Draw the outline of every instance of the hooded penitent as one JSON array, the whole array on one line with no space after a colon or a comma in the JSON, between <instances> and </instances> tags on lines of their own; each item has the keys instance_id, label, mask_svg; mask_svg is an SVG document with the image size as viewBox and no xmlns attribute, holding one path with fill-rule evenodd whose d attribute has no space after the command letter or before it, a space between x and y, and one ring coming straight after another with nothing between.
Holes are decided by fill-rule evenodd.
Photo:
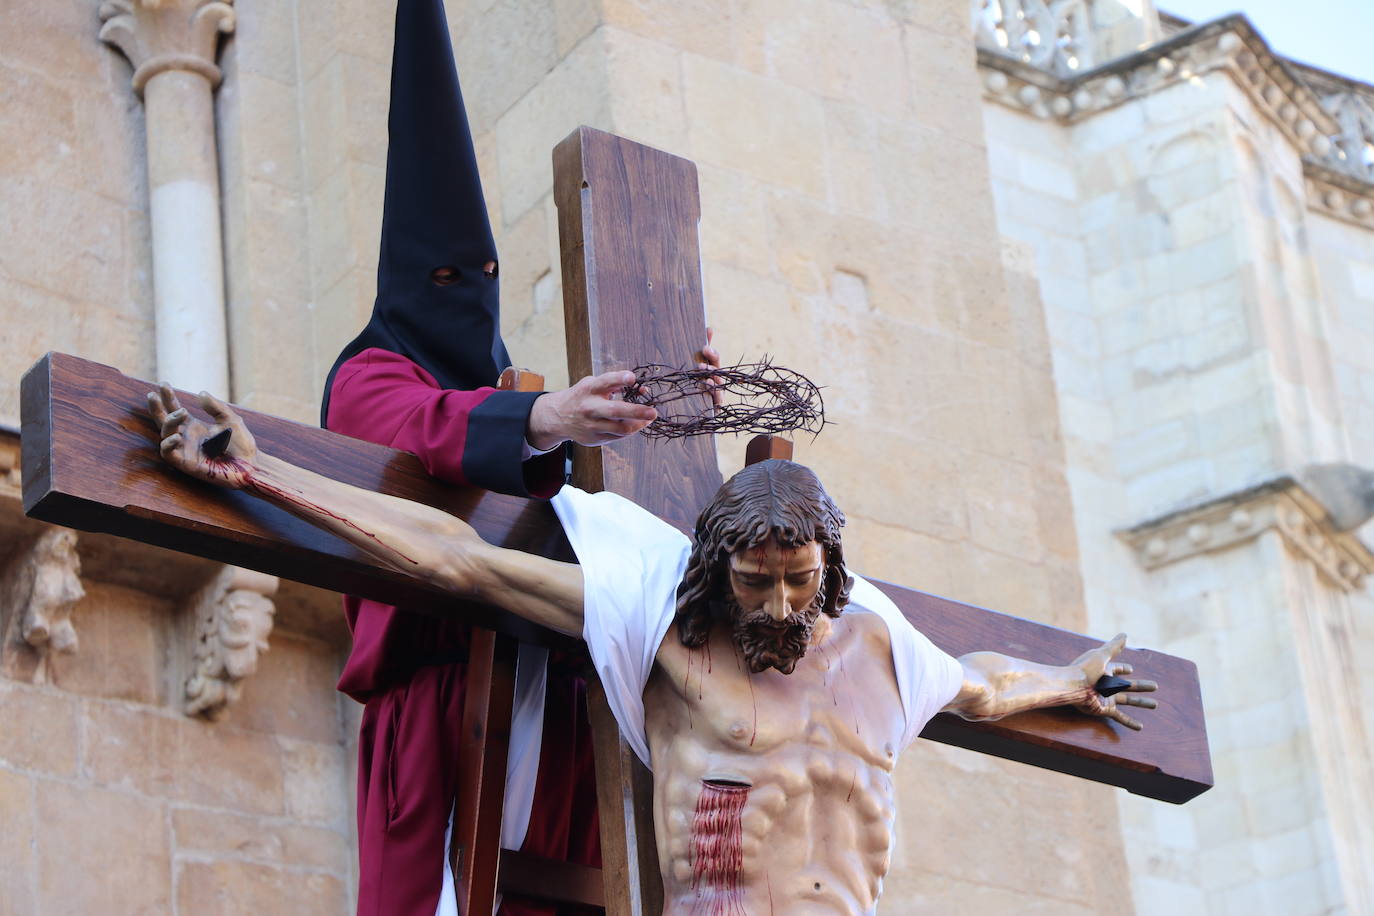
<instances>
[{"instance_id":1,"label":"hooded penitent","mask_svg":"<svg viewBox=\"0 0 1374 916\"><path fill-rule=\"evenodd\" d=\"M328 417L329 396L338 367L359 353L375 346L407 357L431 374L443 388L468 390L492 385L510 361L499 332L499 289L495 272L484 274L484 265L498 258L484 200L469 126L460 90L442 0L400 0L397 11L388 131L389 144L376 302L369 323L338 357L326 381L322 420Z\"/></svg>"}]
</instances>

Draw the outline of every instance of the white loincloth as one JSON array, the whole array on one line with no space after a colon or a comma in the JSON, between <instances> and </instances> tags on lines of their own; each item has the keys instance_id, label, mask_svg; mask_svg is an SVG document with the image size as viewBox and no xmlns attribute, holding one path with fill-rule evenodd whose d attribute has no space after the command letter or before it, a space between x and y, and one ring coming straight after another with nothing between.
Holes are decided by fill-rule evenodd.
<instances>
[{"instance_id":1,"label":"white loincloth","mask_svg":"<svg viewBox=\"0 0 1374 916\"><path fill-rule=\"evenodd\" d=\"M644 720L643 693L659 647L674 618L676 593L690 553L690 542L684 535L630 501L611 493L590 494L566 485L552 502L582 568L585 598L583 636L623 736L646 766L651 766ZM895 605L872 584L856 576L846 613L869 612L879 615L888 626L899 693L907 721L901 751L915 739L928 721L956 696L963 682L962 666L911 626Z\"/></svg>"}]
</instances>

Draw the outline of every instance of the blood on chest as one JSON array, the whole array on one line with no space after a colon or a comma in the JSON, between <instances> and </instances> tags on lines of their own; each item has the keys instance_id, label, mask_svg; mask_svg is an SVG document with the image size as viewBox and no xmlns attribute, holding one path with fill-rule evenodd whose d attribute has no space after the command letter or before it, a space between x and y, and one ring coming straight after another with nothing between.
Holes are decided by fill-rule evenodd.
<instances>
[{"instance_id":1,"label":"blood on chest","mask_svg":"<svg viewBox=\"0 0 1374 916\"><path fill-rule=\"evenodd\" d=\"M864 657L855 662L852 640L836 639L812 647L790 675L772 670L751 674L728 638L715 637L698 649L681 649L672 688L686 712L687 727L699 740L738 752L761 754L785 744L801 743L817 749L844 749L880 763L891 759L890 749L900 737L904 719L891 665L876 665Z\"/></svg>"}]
</instances>

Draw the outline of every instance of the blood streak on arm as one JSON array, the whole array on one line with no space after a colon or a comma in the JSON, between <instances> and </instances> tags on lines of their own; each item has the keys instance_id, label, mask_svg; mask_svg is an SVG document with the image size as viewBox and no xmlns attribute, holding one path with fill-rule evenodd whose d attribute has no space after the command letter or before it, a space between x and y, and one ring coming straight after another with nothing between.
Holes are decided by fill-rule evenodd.
<instances>
[{"instance_id":1,"label":"blood streak on arm","mask_svg":"<svg viewBox=\"0 0 1374 916\"><path fill-rule=\"evenodd\" d=\"M210 462L211 476L227 478L234 472L241 474L246 486L288 505L299 507L309 513L333 519L345 526L352 529L408 563L418 566L418 562L384 541L374 533L366 530L351 520L314 503L297 494L267 482L257 475L252 467L235 458L220 458Z\"/></svg>"}]
</instances>

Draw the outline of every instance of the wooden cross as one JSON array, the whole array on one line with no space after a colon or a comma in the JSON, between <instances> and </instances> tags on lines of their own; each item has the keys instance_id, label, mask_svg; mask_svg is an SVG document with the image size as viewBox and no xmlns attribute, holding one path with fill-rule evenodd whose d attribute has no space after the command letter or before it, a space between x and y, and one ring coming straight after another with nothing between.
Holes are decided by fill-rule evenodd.
<instances>
[{"instance_id":1,"label":"wooden cross","mask_svg":"<svg viewBox=\"0 0 1374 916\"><path fill-rule=\"evenodd\" d=\"M261 500L197 483L162 464L143 397L150 384L76 357L50 353L27 373L22 386L24 503L27 514L59 525L120 535L326 588L434 613L459 613L501 636L566 648L571 641L490 607L457 601L415 578L387 569L357 549ZM705 340L697 228L700 211L693 163L589 128L579 128L554 150L570 378L652 362L679 363ZM1136 648L1120 658L1163 685L1143 733L1061 709L1026 713L995 723L970 723L947 714L935 717L922 737L1122 787L1141 795L1181 804L1210 787L1212 779L1196 669L1190 661ZM341 481L437 506L467 519L488 542L564 560L575 559L548 503L446 486L428 477L414 456L243 409L244 418L264 450ZM614 913L658 912L660 894L650 813L651 777L620 740L603 702L593 701L592 716L599 733L596 756L607 908ZM618 491L686 531L720 483L713 443L706 436L662 443L634 437L597 450L579 450L573 467L577 486ZM915 626L951 655L986 649L1062 663L1097 644L1094 639L896 585L878 583ZM493 823L498 826L504 758L490 749L498 743L477 748L489 765L470 781L463 875L494 891L496 875ZM478 657L493 659L485 691L473 691L471 710L483 734L501 729L502 699L503 642L496 635ZM529 872L548 884L551 873L506 852L500 886L515 891ZM464 903L477 913L483 902L472 896Z\"/></svg>"}]
</instances>

